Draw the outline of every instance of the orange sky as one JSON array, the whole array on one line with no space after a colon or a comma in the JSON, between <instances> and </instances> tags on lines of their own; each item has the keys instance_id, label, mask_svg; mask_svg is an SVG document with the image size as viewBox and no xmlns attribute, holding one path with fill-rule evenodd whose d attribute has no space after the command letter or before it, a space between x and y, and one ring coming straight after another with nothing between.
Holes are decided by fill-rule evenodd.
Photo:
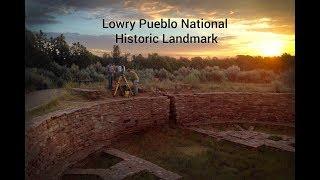
<instances>
[{"instance_id":1,"label":"orange sky","mask_svg":"<svg viewBox=\"0 0 320 180\"><path fill-rule=\"evenodd\" d=\"M213 33L219 37L219 44L213 44L120 44L122 51L134 54L146 54L155 52L162 55L179 56L213 56L217 57L234 56L241 54L245 55L276 56L286 52L293 55L295 54L295 43L294 20L295 16L293 0L230 0L226 1L216 0L193 0L179 1L165 0L161 1L155 0L121 0L117 1L113 0L93 0L89 1L81 0L65 3L46 0L26 0L26 24L28 28L34 31L42 30L49 33L65 33L67 41L80 41L93 52L109 52L115 43L114 38L115 34L125 33L131 35L135 34L142 35L148 35L151 33L159 35L163 33L167 35L178 35L182 36L188 33L191 35L207 36ZM206 20L221 20L228 19L228 29L182 29L178 27L177 29L135 29L133 32L128 29L103 29L101 23L103 18L112 21L137 21L142 18L152 21L169 18L180 23L182 18L186 19L195 20L202 18Z\"/></svg>"}]
</instances>

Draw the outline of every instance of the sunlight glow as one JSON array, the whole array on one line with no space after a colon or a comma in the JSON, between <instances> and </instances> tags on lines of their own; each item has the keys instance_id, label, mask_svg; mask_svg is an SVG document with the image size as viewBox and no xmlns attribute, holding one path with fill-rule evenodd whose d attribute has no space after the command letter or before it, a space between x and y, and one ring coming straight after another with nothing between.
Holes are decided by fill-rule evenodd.
<instances>
[{"instance_id":1,"label":"sunlight glow","mask_svg":"<svg viewBox=\"0 0 320 180\"><path fill-rule=\"evenodd\" d=\"M267 56L274 56L281 55L282 52L283 44L281 41L277 40L268 40L270 41L265 41L261 42L258 48L262 55Z\"/></svg>"}]
</instances>

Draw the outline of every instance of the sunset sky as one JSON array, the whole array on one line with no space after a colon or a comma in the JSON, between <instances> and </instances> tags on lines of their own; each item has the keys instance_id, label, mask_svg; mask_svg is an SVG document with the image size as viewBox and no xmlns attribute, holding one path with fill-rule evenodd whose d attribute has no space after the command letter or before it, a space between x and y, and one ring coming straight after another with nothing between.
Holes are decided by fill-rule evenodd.
<instances>
[{"instance_id":1,"label":"sunset sky","mask_svg":"<svg viewBox=\"0 0 320 180\"><path fill-rule=\"evenodd\" d=\"M188 33L191 35L209 35L213 33L219 36L219 44L213 44L120 44L122 51L134 54L140 53L144 55L155 52L161 55L168 55L177 57L181 56L185 57L200 56L221 57L241 55L254 55L269 56L280 55L285 52L295 55L295 44L295 21L294 0L219 0L165 0L161 1L151 0L71 0L26 0L26 26L29 30L36 31L42 30L52 36L63 33L69 43L78 41L85 45L88 49L94 53L99 54L110 51L115 43L114 34L121 33L145 35L151 34L184 35ZM228 28L219 30L215 29L157 29L135 29L133 32L128 29L102 29L102 18L109 20L118 21L134 21L143 18L150 20L158 20L162 18L170 18L179 22L181 18L215 20L221 20L228 19Z\"/></svg>"}]
</instances>

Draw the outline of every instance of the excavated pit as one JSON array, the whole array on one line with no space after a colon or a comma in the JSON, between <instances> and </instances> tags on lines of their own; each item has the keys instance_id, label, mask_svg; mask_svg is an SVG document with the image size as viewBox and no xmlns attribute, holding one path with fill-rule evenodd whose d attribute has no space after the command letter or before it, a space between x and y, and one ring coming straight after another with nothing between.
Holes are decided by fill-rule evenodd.
<instances>
[{"instance_id":1,"label":"excavated pit","mask_svg":"<svg viewBox=\"0 0 320 180\"><path fill-rule=\"evenodd\" d=\"M202 93L198 94L177 94L164 96L150 97L140 97L99 102L85 107L55 112L39 117L33 119L26 124L26 171L27 179L57 179L57 177L68 178L72 178L72 176L68 177L62 177L64 171L73 166L81 165L81 160L100 149L104 147L107 147L121 137L149 128L172 124L185 128L216 123L253 123L293 127L295 114L294 107L294 95L286 93ZM114 158L114 163L104 164L104 168L109 168L117 164L119 159ZM103 156L96 159L112 158ZM93 159L84 161L90 162L95 161ZM87 178L97 178L95 175ZM96 162L91 164L100 164Z\"/></svg>"}]
</instances>

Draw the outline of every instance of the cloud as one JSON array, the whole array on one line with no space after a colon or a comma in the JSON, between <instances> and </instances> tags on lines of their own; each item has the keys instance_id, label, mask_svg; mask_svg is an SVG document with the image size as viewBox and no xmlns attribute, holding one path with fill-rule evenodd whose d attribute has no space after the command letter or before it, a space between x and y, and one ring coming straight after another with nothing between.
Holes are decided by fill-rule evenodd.
<instances>
[{"instance_id":1,"label":"cloud","mask_svg":"<svg viewBox=\"0 0 320 180\"><path fill-rule=\"evenodd\" d=\"M117 9L116 5L120 2L116 0L89 0L91 1L83 0L71 0L67 1L63 0L54 0L56 1L48 0L26 0L25 6L26 16L26 23L32 25L36 24L55 23L59 23L56 19L56 15L65 15L73 13L77 11L91 11L96 10L103 7L106 7L110 9Z\"/></svg>"},{"instance_id":2,"label":"cloud","mask_svg":"<svg viewBox=\"0 0 320 180\"><path fill-rule=\"evenodd\" d=\"M216 52L221 54L250 53L253 41L258 41L261 43L269 38L281 39L281 41L291 43L290 46L295 47L288 39L294 37L295 17L294 0L244 0L246 1L232 0L224 1L216 0L125 0L49 0L26 0L26 24L34 27L33 30L38 30L41 28L46 31L63 32L77 32L85 34L106 34L123 33L121 29L114 29L114 31L103 31L95 26L103 18L109 20L137 20L142 18L153 20L163 18L170 18L180 21L179 18L189 18L194 20L202 18L206 20L213 19L221 19L228 18L228 30L220 29L213 31L220 35L222 43L215 46L208 44L194 46L194 44L185 44L173 45L153 44L149 46L145 46L138 44L121 44L122 49L129 51L134 54L140 53L160 52L164 52L171 55L175 53L195 52ZM68 41L80 42L90 49L94 49L111 50L114 43L114 39L113 35L94 36L68 33L65 33ZM200 35L208 35L212 33L212 29L161 29L161 32L156 30L151 33L163 33L175 35L188 33ZM148 35L149 30L141 29L133 33ZM241 40L250 40L250 42L244 42Z\"/></svg>"},{"instance_id":3,"label":"cloud","mask_svg":"<svg viewBox=\"0 0 320 180\"><path fill-rule=\"evenodd\" d=\"M161 1L157 0L89 0L68 0L70 1L58 0L54 1L50 0L26 0L26 5L27 19L29 23L46 23L45 18L50 23L54 22L54 15L71 13L77 11L85 11L92 15L87 18L98 18L110 16L112 17L136 19L143 17L153 19L162 17L181 18L191 17L196 18L239 18L243 19L264 18L269 18L276 19L281 22L294 23L294 0L248 0L244 1L234 0L223 1L219 0L169 0L165 0Z\"/></svg>"}]
</instances>

